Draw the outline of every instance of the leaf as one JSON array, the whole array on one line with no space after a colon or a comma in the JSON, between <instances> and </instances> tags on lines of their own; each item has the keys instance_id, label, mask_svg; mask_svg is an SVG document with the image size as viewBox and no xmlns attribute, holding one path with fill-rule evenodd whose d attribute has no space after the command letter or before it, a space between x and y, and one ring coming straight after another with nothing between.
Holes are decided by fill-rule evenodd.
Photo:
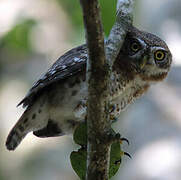
<instances>
[{"instance_id":1,"label":"leaf","mask_svg":"<svg viewBox=\"0 0 181 180\"><path fill-rule=\"evenodd\" d=\"M82 148L77 151L73 151L70 156L71 163L72 167L81 180L85 179L86 173L86 162L87 154L86 149L82 149ZM121 150L120 145L119 143L115 143L111 145L110 161L109 174L109 178L113 177L117 172L119 170L120 164L121 163L115 163L119 161L120 161L121 157Z\"/></svg>"},{"instance_id":2,"label":"leaf","mask_svg":"<svg viewBox=\"0 0 181 180\"><path fill-rule=\"evenodd\" d=\"M85 123L81 123L76 129L74 133L73 138L76 144L78 144L85 147L87 144L87 127Z\"/></svg>"},{"instance_id":3,"label":"leaf","mask_svg":"<svg viewBox=\"0 0 181 180\"><path fill-rule=\"evenodd\" d=\"M110 161L109 174L109 178L113 177L117 172L119 170L120 164L121 163L117 163L115 162L120 162L121 158L121 154L122 154L120 143L113 143L111 147L110 157Z\"/></svg>"},{"instance_id":4,"label":"leaf","mask_svg":"<svg viewBox=\"0 0 181 180\"><path fill-rule=\"evenodd\" d=\"M85 179L86 173L86 162L87 154L86 149L79 149L77 152L75 151L72 152L70 156L71 163L72 167L81 180Z\"/></svg>"},{"instance_id":5,"label":"leaf","mask_svg":"<svg viewBox=\"0 0 181 180\"><path fill-rule=\"evenodd\" d=\"M72 167L81 180L85 179L86 173L86 167L87 151L85 147L87 146L87 127L85 123L81 123L76 129L73 136L75 143L81 145L81 148L77 151L73 151L70 156L71 163ZM120 143L114 143L111 145L110 158L109 177L110 178L114 176L117 172L120 166L121 159L121 155L122 154ZM112 131L114 132L113 129Z\"/></svg>"}]
</instances>

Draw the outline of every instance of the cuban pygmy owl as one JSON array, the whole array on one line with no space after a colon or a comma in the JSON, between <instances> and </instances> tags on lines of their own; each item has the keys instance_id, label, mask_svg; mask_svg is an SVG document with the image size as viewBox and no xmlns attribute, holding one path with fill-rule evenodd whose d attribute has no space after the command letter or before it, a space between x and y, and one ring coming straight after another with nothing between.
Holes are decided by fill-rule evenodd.
<instances>
[{"instance_id":1,"label":"cuban pygmy owl","mask_svg":"<svg viewBox=\"0 0 181 180\"><path fill-rule=\"evenodd\" d=\"M26 96L18 105L23 105L26 109L9 134L6 143L7 149L14 150L29 132L33 131L33 134L39 137L47 137L60 136L71 133L81 121L84 121L86 114L86 103L87 95L86 74L87 52L87 48L85 44L69 51L59 58L45 74L35 83ZM171 53L165 42L158 37L152 34L146 32L140 31L134 27L130 27L127 34L123 45L113 65L111 77L111 88L110 92L112 108L110 112L110 116L113 119L119 117L120 112L128 106L132 102L143 94L153 83L161 81L167 76L172 60Z\"/></svg>"}]
</instances>

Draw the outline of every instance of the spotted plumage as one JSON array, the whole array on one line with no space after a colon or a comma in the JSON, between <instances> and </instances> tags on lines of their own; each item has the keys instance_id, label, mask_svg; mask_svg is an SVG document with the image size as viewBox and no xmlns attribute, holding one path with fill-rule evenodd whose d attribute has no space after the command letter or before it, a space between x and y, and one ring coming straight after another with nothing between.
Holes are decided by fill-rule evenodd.
<instances>
[{"instance_id":1,"label":"spotted plumage","mask_svg":"<svg viewBox=\"0 0 181 180\"><path fill-rule=\"evenodd\" d=\"M9 150L14 150L25 136L29 132L33 131L33 134L39 137L47 137L60 136L65 134L72 133L78 123L86 119L87 99L86 70L87 54L87 49L85 44L69 51L59 58L47 72L35 83L26 96L19 104L27 108L11 131L6 141L6 145ZM152 84L165 78L170 68L172 59L171 54L165 42L156 36L149 33L143 32L133 27L131 27L128 32L124 43L114 63L111 76L110 91L109 95L111 100L110 105L110 117L113 121L119 117L121 111L123 110L137 98L141 96L149 87Z\"/></svg>"}]
</instances>

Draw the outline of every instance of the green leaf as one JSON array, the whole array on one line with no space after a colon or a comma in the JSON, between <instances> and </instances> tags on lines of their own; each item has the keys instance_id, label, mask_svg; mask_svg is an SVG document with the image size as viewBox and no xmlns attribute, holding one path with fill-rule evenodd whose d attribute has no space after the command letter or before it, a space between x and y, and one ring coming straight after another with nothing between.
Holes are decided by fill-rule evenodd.
<instances>
[{"instance_id":1,"label":"green leaf","mask_svg":"<svg viewBox=\"0 0 181 180\"><path fill-rule=\"evenodd\" d=\"M81 180L85 179L86 173L86 165L87 153L86 149L82 149L82 148L77 151L73 151L70 156L71 163L72 167ZM113 177L117 172L119 170L120 164L121 163L115 163L119 161L120 161L122 152L119 143L115 143L111 145L110 161L109 174L109 178Z\"/></svg>"},{"instance_id":2,"label":"green leaf","mask_svg":"<svg viewBox=\"0 0 181 180\"><path fill-rule=\"evenodd\" d=\"M72 167L81 180L85 179L86 173L86 163L87 153L85 149L79 149L77 152L75 151L72 152L70 156L71 163Z\"/></svg>"},{"instance_id":3,"label":"green leaf","mask_svg":"<svg viewBox=\"0 0 181 180\"><path fill-rule=\"evenodd\" d=\"M87 151L85 148L87 145L87 127L85 123L81 123L76 129L73 136L75 143L81 145L81 148L77 151L73 151L70 156L71 163L72 167L81 180L85 179L86 173L86 167ZM110 158L109 177L110 178L114 176L117 172L120 166L121 158L122 153L120 143L114 143L111 145Z\"/></svg>"},{"instance_id":4,"label":"green leaf","mask_svg":"<svg viewBox=\"0 0 181 180\"><path fill-rule=\"evenodd\" d=\"M120 162L121 158L121 154L122 154L120 143L113 143L111 147L110 157L110 161L109 174L109 178L113 177L117 172L119 170L120 164L121 163L117 163L115 162Z\"/></svg>"},{"instance_id":5,"label":"green leaf","mask_svg":"<svg viewBox=\"0 0 181 180\"><path fill-rule=\"evenodd\" d=\"M86 146L87 144L87 127L85 123L81 123L76 129L74 133L73 138L76 144L78 144L82 146Z\"/></svg>"}]
</instances>

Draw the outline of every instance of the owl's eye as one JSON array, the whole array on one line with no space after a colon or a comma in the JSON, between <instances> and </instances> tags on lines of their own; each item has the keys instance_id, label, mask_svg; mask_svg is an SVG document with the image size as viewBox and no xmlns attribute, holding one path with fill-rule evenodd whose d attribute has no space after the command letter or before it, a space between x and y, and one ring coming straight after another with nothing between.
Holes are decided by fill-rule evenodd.
<instances>
[{"instance_id":1,"label":"owl's eye","mask_svg":"<svg viewBox=\"0 0 181 180\"><path fill-rule=\"evenodd\" d=\"M154 56L155 60L160 61L162 61L165 57L165 52L162 50L157 50L154 54Z\"/></svg>"},{"instance_id":2,"label":"owl's eye","mask_svg":"<svg viewBox=\"0 0 181 180\"><path fill-rule=\"evenodd\" d=\"M136 53L136 52L140 50L140 46L137 42L133 42L131 45L131 50Z\"/></svg>"}]
</instances>

